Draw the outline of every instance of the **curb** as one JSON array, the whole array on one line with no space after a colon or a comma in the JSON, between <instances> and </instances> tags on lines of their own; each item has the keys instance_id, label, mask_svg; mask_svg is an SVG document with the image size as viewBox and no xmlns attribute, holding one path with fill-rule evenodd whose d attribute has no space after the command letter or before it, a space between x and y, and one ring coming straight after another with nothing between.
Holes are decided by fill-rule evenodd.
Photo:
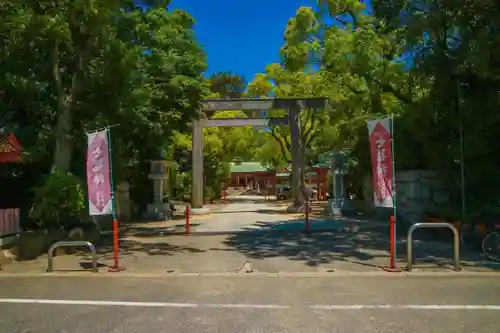
<instances>
[{"instance_id":1,"label":"curb","mask_svg":"<svg viewBox=\"0 0 500 333\"><path fill-rule=\"evenodd\" d=\"M212 277L238 277L242 278L263 277L323 278L368 277L376 278L379 277L385 278L389 277L394 278L424 278L428 277L443 278L491 277L500 277L500 272L423 272L401 272L397 273L385 272L356 272L346 271L324 272L278 272L274 273L258 272L249 273L227 272L193 272L191 273L174 271L169 273L140 273L120 272L116 274L110 273L100 273L94 274L90 272L84 271L80 272L22 273L14 273L0 272L0 279L5 278L50 278L73 277L108 278L163 278Z\"/></svg>"}]
</instances>

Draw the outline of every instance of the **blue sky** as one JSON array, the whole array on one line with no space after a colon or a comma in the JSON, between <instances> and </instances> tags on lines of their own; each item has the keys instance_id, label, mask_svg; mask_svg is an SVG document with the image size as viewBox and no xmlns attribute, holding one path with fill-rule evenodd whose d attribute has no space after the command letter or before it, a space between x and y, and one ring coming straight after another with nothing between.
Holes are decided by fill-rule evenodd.
<instances>
[{"instance_id":1,"label":"blue sky","mask_svg":"<svg viewBox=\"0 0 500 333\"><path fill-rule=\"evenodd\" d=\"M279 61L279 50L283 43L283 34L289 18L294 17L298 8L302 6L314 6L317 0L254 0L250 1L242 0L172 0L171 8L185 9L196 20L195 31L198 40L203 47L208 56L208 73L223 71L231 71L244 76L249 82L256 73L262 72L267 64Z\"/></svg>"}]
</instances>

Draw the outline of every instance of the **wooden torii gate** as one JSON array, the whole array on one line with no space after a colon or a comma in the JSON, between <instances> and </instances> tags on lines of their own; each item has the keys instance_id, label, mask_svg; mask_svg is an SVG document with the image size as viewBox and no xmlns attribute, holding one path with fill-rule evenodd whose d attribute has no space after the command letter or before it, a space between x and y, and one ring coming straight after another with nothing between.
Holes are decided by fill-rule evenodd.
<instances>
[{"instance_id":1,"label":"wooden torii gate","mask_svg":"<svg viewBox=\"0 0 500 333\"><path fill-rule=\"evenodd\" d=\"M295 207L301 206L303 201L299 186L303 182L301 178L303 165L303 150L299 115L301 110L308 108L315 109L325 109L328 100L324 97L316 97L312 98L277 98L241 99L213 99L203 100L201 111L197 119L193 119L192 126L193 130L192 141L192 163L193 167L192 186L192 214L204 214L210 211L203 204L203 192L204 187L203 180L203 128L217 126L221 127L290 125L292 153L292 195ZM249 118L212 118L217 111L236 110L245 112ZM259 117L261 113L273 109L288 110L288 115L277 118Z\"/></svg>"}]
</instances>

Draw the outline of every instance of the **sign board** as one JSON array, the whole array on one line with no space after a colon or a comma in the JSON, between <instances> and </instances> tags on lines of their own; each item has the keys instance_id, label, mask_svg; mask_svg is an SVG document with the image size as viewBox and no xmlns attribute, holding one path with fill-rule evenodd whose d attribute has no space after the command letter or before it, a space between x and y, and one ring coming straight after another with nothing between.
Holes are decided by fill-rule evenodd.
<instances>
[{"instance_id":1,"label":"sign board","mask_svg":"<svg viewBox=\"0 0 500 333\"><path fill-rule=\"evenodd\" d=\"M250 126L263 127L267 126L282 125L288 124L288 118L271 118L263 119L241 118L214 118L207 120L202 121L203 127L227 127Z\"/></svg>"},{"instance_id":2,"label":"sign board","mask_svg":"<svg viewBox=\"0 0 500 333\"><path fill-rule=\"evenodd\" d=\"M393 164L392 147L391 118L384 118L375 120L368 121L368 126L370 145L372 167L373 185L373 191L374 203L376 207L394 207L394 183Z\"/></svg>"}]
</instances>

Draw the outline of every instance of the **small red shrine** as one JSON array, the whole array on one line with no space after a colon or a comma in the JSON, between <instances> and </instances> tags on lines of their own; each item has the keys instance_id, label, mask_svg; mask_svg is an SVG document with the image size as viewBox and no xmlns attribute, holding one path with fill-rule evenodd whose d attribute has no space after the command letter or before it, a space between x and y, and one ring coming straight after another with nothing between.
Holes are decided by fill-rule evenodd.
<instances>
[{"instance_id":1,"label":"small red shrine","mask_svg":"<svg viewBox=\"0 0 500 333\"><path fill-rule=\"evenodd\" d=\"M21 161L21 146L19 142L14 134L9 134L3 137L0 136L0 163L19 162Z\"/></svg>"},{"instance_id":2,"label":"small red shrine","mask_svg":"<svg viewBox=\"0 0 500 333\"><path fill-rule=\"evenodd\" d=\"M20 232L20 212L19 208L9 208L5 209L0 209L0 246L14 241L13 235L14 235ZM21 161L21 145L14 134L2 135L0 131L0 164L4 163L19 162Z\"/></svg>"},{"instance_id":3,"label":"small red shrine","mask_svg":"<svg viewBox=\"0 0 500 333\"><path fill-rule=\"evenodd\" d=\"M256 190L261 190L265 189L270 193L275 193L277 187L290 185L291 168L282 168L278 170L271 170L264 167L259 162L233 162L231 165L231 174L228 181L228 186L234 188L252 188ZM316 165L306 170L305 181L305 185L311 188L315 188L317 193L317 200L327 200L327 183L329 168L320 165Z\"/></svg>"}]
</instances>

